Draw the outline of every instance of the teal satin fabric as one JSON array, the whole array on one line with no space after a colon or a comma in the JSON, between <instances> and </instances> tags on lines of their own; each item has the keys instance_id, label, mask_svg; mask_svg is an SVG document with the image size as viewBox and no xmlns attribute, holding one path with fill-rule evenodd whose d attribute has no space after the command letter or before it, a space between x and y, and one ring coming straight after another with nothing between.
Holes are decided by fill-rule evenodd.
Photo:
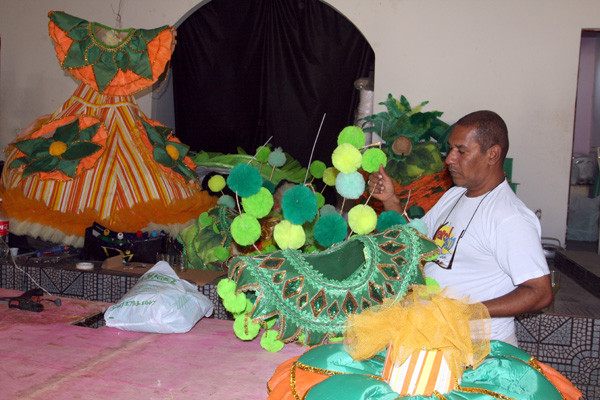
<instances>
[{"instance_id":1,"label":"teal satin fabric","mask_svg":"<svg viewBox=\"0 0 600 400\"><path fill-rule=\"evenodd\" d=\"M491 353L477 369L467 369L463 374L461 387L457 390L442 395L448 400L485 400L503 398L529 400L559 400L563 398L559 391L538 371L528 363L532 356L517 348L503 342L491 341ZM374 377L381 377L385 352L380 353L374 358L363 361L354 361L344 349L342 344L330 344L316 347L306 352L297 360L303 365L337 373L311 388L306 395L305 400L379 400L406 399L423 400L427 399L438 400L436 396L401 396L392 390L388 384Z\"/></svg>"}]
</instances>

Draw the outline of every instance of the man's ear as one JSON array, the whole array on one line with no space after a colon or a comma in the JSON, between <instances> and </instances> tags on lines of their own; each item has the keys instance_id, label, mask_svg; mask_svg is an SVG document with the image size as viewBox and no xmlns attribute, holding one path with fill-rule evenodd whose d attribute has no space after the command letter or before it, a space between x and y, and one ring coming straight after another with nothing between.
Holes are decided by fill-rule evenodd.
<instances>
[{"instance_id":1,"label":"man's ear","mask_svg":"<svg viewBox=\"0 0 600 400\"><path fill-rule=\"evenodd\" d=\"M489 164L492 165L500 162L501 158L502 150L500 146L501 145L495 144L490 147L486 152L486 153L488 157Z\"/></svg>"}]
</instances>

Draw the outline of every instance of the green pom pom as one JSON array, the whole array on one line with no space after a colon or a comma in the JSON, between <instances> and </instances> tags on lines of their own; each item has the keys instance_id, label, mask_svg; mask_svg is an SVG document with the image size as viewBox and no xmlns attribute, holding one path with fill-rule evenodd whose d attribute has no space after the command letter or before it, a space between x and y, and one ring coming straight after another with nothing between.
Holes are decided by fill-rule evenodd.
<instances>
[{"instance_id":1,"label":"green pom pom","mask_svg":"<svg viewBox=\"0 0 600 400\"><path fill-rule=\"evenodd\" d=\"M380 214L378 218L376 227L378 231L382 231L387 229L395 225L405 225L407 222L404 216L397 211L389 210L390 211L385 211Z\"/></svg>"},{"instance_id":2,"label":"green pom pom","mask_svg":"<svg viewBox=\"0 0 600 400\"><path fill-rule=\"evenodd\" d=\"M311 163L311 164L309 168L309 171L314 178L321 179L326 168L326 164L321 161L316 160Z\"/></svg>"},{"instance_id":3,"label":"green pom pom","mask_svg":"<svg viewBox=\"0 0 600 400\"><path fill-rule=\"evenodd\" d=\"M418 218L422 218L425 214L425 212L423 208L419 206L412 206L408 208L407 213L409 218L413 219Z\"/></svg>"},{"instance_id":4,"label":"green pom pom","mask_svg":"<svg viewBox=\"0 0 600 400\"><path fill-rule=\"evenodd\" d=\"M235 209L236 205L235 199L232 196L228 195L224 195L220 196L217 202L217 204L231 209Z\"/></svg>"},{"instance_id":5,"label":"green pom pom","mask_svg":"<svg viewBox=\"0 0 600 400\"><path fill-rule=\"evenodd\" d=\"M325 198L321 193L317 192L315 193L317 200L317 208L319 209L324 206L325 202Z\"/></svg>"},{"instance_id":6,"label":"green pom pom","mask_svg":"<svg viewBox=\"0 0 600 400\"><path fill-rule=\"evenodd\" d=\"M328 247L336 243L342 242L345 238L347 234L348 225L347 224L343 217L336 213L332 213L320 217L314 227L313 234L318 243L325 247Z\"/></svg>"},{"instance_id":7,"label":"green pom pom","mask_svg":"<svg viewBox=\"0 0 600 400\"><path fill-rule=\"evenodd\" d=\"M271 244L270 244L263 248L263 253L271 253L277 251L278 249L275 245Z\"/></svg>"},{"instance_id":8,"label":"green pom pom","mask_svg":"<svg viewBox=\"0 0 600 400\"><path fill-rule=\"evenodd\" d=\"M231 234L235 242L243 246L247 246L250 245L260 238L261 226L256 218L248 214L244 213L235 218L230 226Z\"/></svg>"},{"instance_id":9,"label":"green pom pom","mask_svg":"<svg viewBox=\"0 0 600 400\"><path fill-rule=\"evenodd\" d=\"M261 146L256 149L256 160L257 160L262 163L266 162L271 152L271 150L268 146Z\"/></svg>"},{"instance_id":10,"label":"green pom pom","mask_svg":"<svg viewBox=\"0 0 600 400\"><path fill-rule=\"evenodd\" d=\"M373 208L367 205L360 204L353 207L348 213L348 223L351 229L356 233L360 235L365 235L371 232L375 229L377 221L377 215Z\"/></svg>"},{"instance_id":11,"label":"green pom pom","mask_svg":"<svg viewBox=\"0 0 600 400\"><path fill-rule=\"evenodd\" d=\"M320 215L323 216L334 213L338 214L336 209L333 205L327 204L323 206L322 206L320 210Z\"/></svg>"},{"instance_id":12,"label":"green pom pom","mask_svg":"<svg viewBox=\"0 0 600 400\"><path fill-rule=\"evenodd\" d=\"M266 321L266 327L267 329L271 329L275 324L277 321L277 317L274 317L267 320Z\"/></svg>"},{"instance_id":13,"label":"green pom pom","mask_svg":"<svg viewBox=\"0 0 600 400\"><path fill-rule=\"evenodd\" d=\"M261 218L267 215L271 210L273 206L274 202L273 196L269 190L264 187L261 187L258 193L248 197L242 199L242 205L245 212L257 218Z\"/></svg>"},{"instance_id":14,"label":"green pom pom","mask_svg":"<svg viewBox=\"0 0 600 400\"><path fill-rule=\"evenodd\" d=\"M366 142L366 136L364 132L360 127L354 126L347 126L339 133L337 144L340 145L344 143L348 143L352 145L357 148L365 146Z\"/></svg>"},{"instance_id":15,"label":"green pom pom","mask_svg":"<svg viewBox=\"0 0 600 400\"><path fill-rule=\"evenodd\" d=\"M284 347L284 343L280 340L277 340L278 332L273 330L269 330L264 332L261 338L261 346L266 350L273 352L278 352Z\"/></svg>"},{"instance_id":16,"label":"green pom pom","mask_svg":"<svg viewBox=\"0 0 600 400\"><path fill-rule=\"evenodd\" d=\"M209 212L203 212L198 218L198 223L200 227L205 227L210 225L213 224L214 220L213 219L208 213Z\"/></svg>"},{"instance_id":17,"label":"green pom pom","mask_svg":"<svg viewBox=\"0 0 600 400\"><path fill-rule=\"evenodd\" d=\"M220 297L223 298L234 293L236 289L236 285L234 281L230 279L222 279L218 282L217 287L217 292Z\"/></svg>"},{"instance_id":18,"label":"green pom pom","mask_svg":"<svg viewBox=\"0 0 600 400\"><path fill-rule=\"evenodd\" d=\"M278 246L282 249L298 249L303 246L306 240L305 233L302 226L293 224L289 221L283 220L274 227L273 232L273 236Z\"/></svg>"},{"instance_id":19,"label":"green pom pom","mask_svg":"<svg viewBox=\"0 0 600 400\"><path fill-rule=\"evenodd\" d=\"M227 260L230 255L230 251L224 247L220 246L218 246L213 249L213 253L216 258L221 261L223 261Z\"/></svg>"},{"instance_id":20,"label":"green pom pom","mask_svg":"<svg viewBox=\"0 0 600 400\"><path fill-rule=\"evenodd\" d=\"M209 189L214 192L219 192L224 189L225 185L226 187L226 182L222 175L214 175L209 179L208 184Z\"/></svg>"},{"instance_id":21,"label":"green pom pom","mask_svg":"<svg viewBox=\"0 0 600 400\"><path fill-rule=\"evenodd\" d=\"M309 221L313 221L317 214L317 199L315 193L306 186L300 185L296 185L283 194L281 202L281 206L283 213L285 219L289 220L292 224L301 225Z\"/></svg>"},{"instance_id":22,"label":"green pom pom","mask_svg":"<svg viewBox=\"0 0 600 400\"><path fill-rule=\"evenodd\" d=\"M234 294L230 294L224 297L223 298L223 305L225 309L234 314L240 313L245 311L246 307L247 299L245 293L240 293L236 295Z\"/></svg>"},{"instance_id":23,"label":"green pom pom","mask_svg":"<svg viewBox=\"0 0 600 400\"><path fill-rule=\"evenodd\" d=\"M425 236L427 236L428 230L427 225L420 219L414 219L407 223L406 226L411 227L418 231L420 233Z\"/></svg>"},{"instance_id":24,"label":"green pom pom","mask_svg":"<svg viewBox=\"0 0 600 400\"><path fill-rule=\"evenodd\" d=\"M282 167L286 162L286 156L280 147L278 147L268 155L268 162L271 166L276 167Z\"/></svg>"},{"instance_id":25,"label":"green pom pom","mask_svg":"<svg viewBox=\"0 0 600 400\"><path fill-rule=\"evenodd\" d=\"M274 194L276 188L275 184L270 181L264 180L262 186L267 189L268 189L271 194Z\"/></svg>"},{"instance_id":26,"label":"green pom pom","mask_svg":"<svg viewBox=\"0 0 600 400\"><path fill-rule=\"evenodd\" d=\"M262 186L263 179L257 168L247 164L238 164L232 168L227 179L227 183L230 189L239 196L244 197L248 197L257 193Z\"/></svg>"},{"instance_id":27,"label":"green pom pom","mask_svg":"<svg viewBox=\"0 0 600 400\"><path fill-rule=\"evenodd\" d=\"M332 160L333 166L343 173L350 174L356 172L361 165L362 161L362 155L358 149L349 143L343 143L334 150L332 154Z\"/></svg>"},{"instance_id":28,"label":"green pom pom","mask_svg":"<svg viewBox=\"0 0 600 400\"><path fill-rule=\"evenodd\" d=\"M350 199L357 199L364 193L365 189L365 181L363 176L359 172L355 172L349 174L339 173L336 179L336 190L340 196Z\"/></svg>"},{"instance_id":29,"label":"green pom pom","mask_svg":"<svg viewBox=\"0 0 600 400\"><path fill-rule=\"evenodd\" d=\"M234 332L239 339L247 341L256 338L260 330L260 324L253 323L250 317L244 314L235 319L233 324L233 328Z\"/></svg>"},{"instance_id":30,"label":"green pom pom","mask_svg":"<svg viewBox=\"0 0 600 400\"><path fill-rule=\"evenodd\" d=\"M332 167L329 167L324 171L323 176L323 181L326 185L330 186L334 186L335 184L336 179L339 172L336 168Z\"/></svg>"},{"instance_id":31,"label":"green pom pom","mask_svg":"<svg viewBox=\"0 0 600 400\"><path fill-rule=\"evenodd\" d=\"M384 168L387 164L387 157L381 149L377 148L370 148L365 151L362 156L362 168L367 172L372 173L378 171L380 166L383 165Z\"/></svg>"}]
</instances>

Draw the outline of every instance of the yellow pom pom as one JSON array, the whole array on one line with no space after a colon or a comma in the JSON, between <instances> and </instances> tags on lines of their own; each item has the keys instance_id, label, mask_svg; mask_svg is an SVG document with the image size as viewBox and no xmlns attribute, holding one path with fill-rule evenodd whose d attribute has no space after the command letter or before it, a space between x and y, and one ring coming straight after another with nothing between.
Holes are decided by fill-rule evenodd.
<instances>
[{"instance_id":1,"label":"yellow pom pom","mask_svg":"<svg viewBox=\"0 0 600 400\"><path fill-rule=\"evenodd\" d=\"M303 246L306 240L305 232L301 225L295 225L285 219L278 224L274 227L273 234L275 240L278 246L282 249L298 249Z\"/></svg>"},{"instance_id":2,"label":"yellow pom pom","mask_svg":"<svg viewBox=\"0 0 600 400\"><path fill-rule=\"evenodd\" d=\"M223 176L219 175L214 175L209 179L208 184L209 189L214 192L220 192L226 186L226 182Z\"/></svg>"},{"instance_id":3,"label":"yellow pom pom","mask_svg":"<svg viewBox=\"0 0 600 400\"><path fill-rule=\"evenodd\" d=\"M55 141L50 145L49 150L49 154L53 156L58 156L62 154L66 151L67 147L67 146L64 142L60 141Z\"/></svg>"},{"instance_id":4,"label":"yellow pom pom","mask_svg":"<svg viewBox=\"0 0 600 400\"><path fill-rule=\"evenodd\" d=\"M356 233L360 235L365 235L371 232L375 229L377 222L377 215L373 208L367 205L360 204L353 207L348 213L348 223L351 229Z\"/></svg>"},{"instance_id":5,"label":"yellow pom pom","mask_svg":"<svg viewBox=\"0 0 600 400\"><path fill-rule=\"evenodd\" d=\"M343 143L334 150L332 156L332 160L333 166L337 168L341 172L346 174L350 174L356 172L361 165L362 161L362 155L358 149L349 143Z\"/></svg>"},{"instance_id":6,"label":"yellow pom pom","mask_svg":"<svg viewBox=\"0 0 600 400\"><path fill-rule=\"evenodd\" d=\"M323 174L323 178L322 178L324 183L329 186L335 186L337 176L339 172L336 168L332 167L328 167L330 168L326 168Z\"/></svg>"}]
</instances>

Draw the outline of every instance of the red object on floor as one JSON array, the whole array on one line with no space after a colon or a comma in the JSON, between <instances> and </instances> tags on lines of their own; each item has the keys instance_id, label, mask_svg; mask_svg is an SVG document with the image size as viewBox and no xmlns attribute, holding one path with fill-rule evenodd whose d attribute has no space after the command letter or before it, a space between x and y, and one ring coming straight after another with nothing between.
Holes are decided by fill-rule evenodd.
<instances>
[{"instance_id":1,"label":"red object on floor","mask_svg":"<svg viewBox=\"0 0 600 400\"><path fill-rule=\"evenodd\" d=\"M250 342L243 342L235 337L232 327L233 320L202 319L192 330L184 334L154 334L124 331L106 327L95 329L63 324L42 325L0 323L0 385L4 399L43 399L64 400L71 399L152 400L220 399L234 400L262 399L267 397L267 382L279 364L292 357L302 354L307 349L291 343L278 353L272 353L260 348L260 337Z\"/></svg>"}]
</instances>

